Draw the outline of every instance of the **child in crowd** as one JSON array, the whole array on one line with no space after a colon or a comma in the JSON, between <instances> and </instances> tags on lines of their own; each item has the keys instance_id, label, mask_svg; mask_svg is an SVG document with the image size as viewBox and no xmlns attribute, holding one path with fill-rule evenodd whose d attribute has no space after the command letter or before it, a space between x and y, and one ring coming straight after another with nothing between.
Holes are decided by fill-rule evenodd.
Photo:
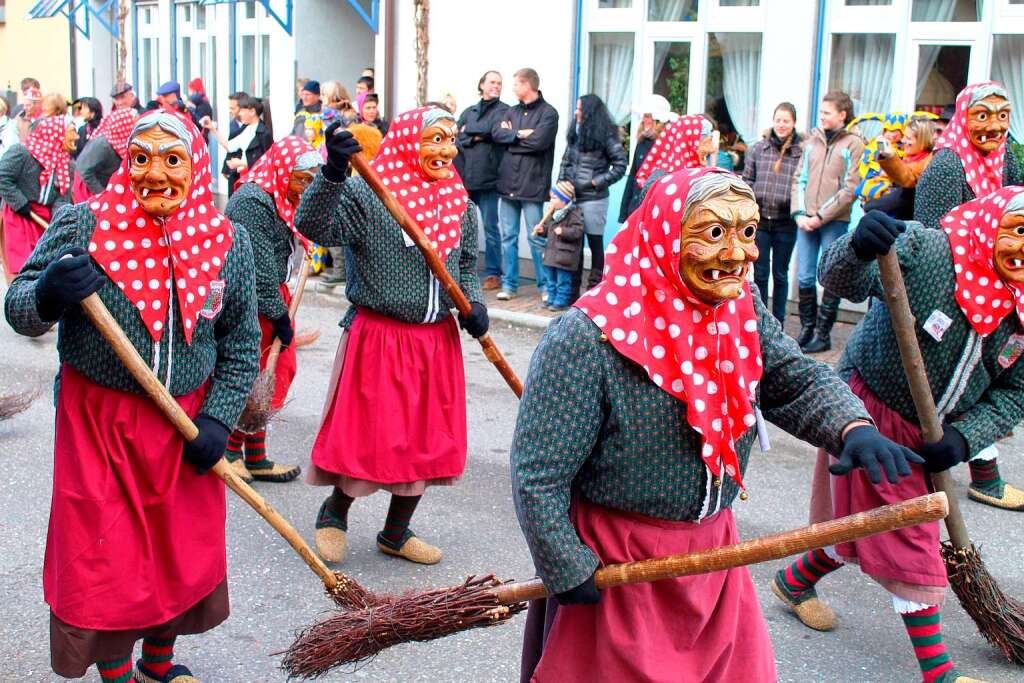
<instances>
[{"instance_id":1,"label":"child in crowd","mask_svg":"<svg viewBox=\"0 0 1024 683\"><path fill-rule=\"evenodd\" d=\"M582 243L584 231L583 213L574 200L574 187L571 181L560 181L550 190L550 197L556 208L553 214L534 227L534 235L548 237L542 261L547 271L547 277L552 286L547 308L553 311L564 311L569 309L573 278L582 255Z\"/></svg>"}]
</instances>

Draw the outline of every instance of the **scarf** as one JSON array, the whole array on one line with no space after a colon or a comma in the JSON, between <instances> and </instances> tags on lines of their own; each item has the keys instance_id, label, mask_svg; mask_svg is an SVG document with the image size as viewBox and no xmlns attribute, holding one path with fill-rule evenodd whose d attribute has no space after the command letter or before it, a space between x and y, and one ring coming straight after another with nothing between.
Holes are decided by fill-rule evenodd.
<instances>
[{"instance_id":1,"label":"scarf","mask_svg":"<svg viewBox=\"0 0 1024 683\"><path fill-rule=\"evenodd\" d=\"M956 300L973 329L983 338L994 331L1014 307L1018 317L1024 325L1024 288L1000 280L993 263L995 238L1006 207L1012 199L1024 193L1024 187L1009 186L956 207L943 218L941 224L949 239L956 277Z\"/></svg>"},{"instance_id":2,"label":"scarf","mask_svg":"<svg viewBox=\"0 0 1024 683\"><path fill-rule=\"evenodd\" d=\"M273 198L277 214L299 240L308 253L310 246L309 240L299 233L294 226L294 216L296 208L287 199L288 187L292 173L295 169L300 158L307 154L316 155L319 162L320 156L307 141L296 136L290 135L275 143L251 168L244 170L236 184L236 189L246 182L252 182L260 187Z\"/></svg>"},{"instance_id":3,"label":"scarf","mask_svg":"<svg viewBox=\"0 0 1024 683\"><path fill-rule=\"evenodd\" d=\"M640 167L636 177L637 185L642 188L654 171L659 169L670 173L682 169L699 167L703 164L697 152L700 141L705 137L705 128L710 128L710 123L702 115L685 115L666 125Z\"/></svg>"},{"instance_id":4,"label":"scarf","mask_svg":"<svg viewBox=\"0 0 1024 683\"><path fill-rule=\"evenodd\" d=\"M128 141L132 128L137 117L133 109L128 108L124 109L117 109L102 120L93 136L103 136L119 156L123 158L125 155Z\"/></svg>"},{"instance_id":5,"label":"scarf","mask_svg":"<svg viewBox=\"0 0 1024 683\"><path fill-rule=\"evenodd\" d=\"M382 143L373 163L384 184L415 220L443 262L461 242L461 219L467 207L468 195L457 172L451 167L453 176L445 180L428 180L421 172L419 150L424 118L433 107L422 107L405 112L396 117ZM450 119L452 115L448 114L444 117Z\"/></svg>"},{"instance_id":6,"label":"scarf","mask_svg":"<svg viewBox=\"0 0 1024 683\"><path fill-rule=\"evenodd\" d=\"M724 473L743 487L735 441L757 422L751 404L763 371L756 313L748 283L739 297L712 308L692 295L681 280L679 261L681 232L687 197L693 183L703 175L726 172L716 168L683 169L662 177L652 186L638 210L632 214L607 249L605 273L601 284L582 295L576 305L604 332L617 352L641 366L656 386L687 404L687 423L702 436L701 458L714 476Z\"/></svg>"},{"instance_id":7,"label":"scarf","mask_svg":"<svg viewBox=\"0 0 1024 683\"><path fill-rule=\"evenodd\" d=\"M161 220L145 212L133 196L129 174L130 156L126 153L120 167L111 178L105 190L91 199L90 207L96 218L96 227L88 250L92 257L137 309L153 340L160 341L169 312L164 308L169 302L173 288L187 344L191 343L195 323L209 296L223 296L225 282L218 278L235 233L230 221L215 208L211 188L210 161L208 150L199 131L186 115L158 112L143 117L177 118L191 134L192 178L186 199L175 213Z\"/></svg>"},{"instance_id":8,"label":"scarf","mask_svg":"<svg viewBox=\"0 0 1024 683\"><path fill-rule=\"evenodd\" d=\"M995 191L1003 186L1003 166L1006 149L1006 137L999 147L986 155L982 155L971 140L967 129L968 113L973 95L978 89L995 86L1002 89L1001 84L991 81L969 85L960 92L956 99L954 114L935 145L935 151L948 148L953 150L961 160L968 185L977 198Z\"/></svg>"},{"instance_id":9,"label":"scarf","mask_svg":"<svg viewBox=\"0 0 1024 683\"><path fill-rule=\"evenodd\" d=\"M63 146L67 120L64 116L52 116L40 120L37 126L28 136L24 144L29 153L42 167L39 179L41 189L46 187L51 178L55 179L61 195L66 193L71 184L70 166L71 158Z\"/></svg>"}]
</instances>

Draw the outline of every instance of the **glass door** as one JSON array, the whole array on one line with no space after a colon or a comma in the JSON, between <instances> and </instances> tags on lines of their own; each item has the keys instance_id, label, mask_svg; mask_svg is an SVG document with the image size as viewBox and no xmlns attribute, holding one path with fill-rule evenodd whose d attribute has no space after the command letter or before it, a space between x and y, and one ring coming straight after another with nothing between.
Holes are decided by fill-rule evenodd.
<instances>
[{"instance_id":1,"label":"glass door","mask_svg":"<svg viewBox=\"0 0 1024 683\"><path fill-rule=\"evenodd\" d=\"M972 44L944 44L936 42L912 41L912 51L917 60L913 99L915 110L941 114L943 108L953 104L957 95L968 83L972 50Z\"/></svg>"}]
</instances>

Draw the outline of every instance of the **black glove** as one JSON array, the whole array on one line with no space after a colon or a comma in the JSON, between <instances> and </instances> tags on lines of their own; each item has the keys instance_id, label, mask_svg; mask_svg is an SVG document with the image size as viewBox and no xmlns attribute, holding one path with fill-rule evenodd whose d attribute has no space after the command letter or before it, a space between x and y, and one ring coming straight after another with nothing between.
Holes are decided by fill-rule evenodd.
<instances>
[{"instance_id":1,"label":"black glove","mask_svg":"<svg viewBox=\"0 0 1024 683\"><path fill-rule=\"evenodd\" d=\"M292 341L294 336L294 331L288 312L276 318L272 319L274 334L281 342L282 347L288 347Z\"/></svg>"},{"instance_id":2,"label":"black glove","mask_svg":"<svg viewBox=\"0 0 1024 683\"><path fill-rule=\"evenodd\" d=\"M872 261L878 256L887 254L899 235L906 230L906 223L890 217L881 211L873 209L861 218L851 238L851 246L856 256L863 261Z\"/></svg>"},{"instance_id":3,"label":"black glove","mask_svg":"<svg viewBox=\"0 0 1024 683\"><path fill-rule=\"evenodd\" d=\"M67 308L77 304L85 298L99 289L103 281L101 274L91 261L84 248L76 247L66 251L46 267L37 281L35 288L36 309L41 319L46 322L57 321Z\"/></svg>"},{"instance_id":4,"label":"black glove","mask_svg":"<svg viewBox=\"0 0 1024 683\"><path fill-rule=\"evenodd\" d=\"M328 180L335 183L343 183L348 176L349 161L352 156L362 151L361 147L350 131L342 129L340 120L330 125L325 132L325 143L327 147L327 162L322 171L323 176Z\"/></svg>"},{"instance_id":5,"label":"black glove","mask_svg":"<svg viewBox=\"0 0 1024 683\"><path fill-rule=\"evenodd\" d=\"M31 213L32 215L32 208L30 202L26 202L25 204L15 211L15 213L24 218L28 220L32 220Z\"/></svg>"},{"instance_id":6,"label":"black glove","mask_svg":"<svg viewBox=\"0 0 1024 683\"><path fill-rule=\"evenodd\" d=\"M587 604L595 604L601 601L601 591L597 588L594 575L593 574L581 584L573 588L555 595L556 599L560 605Z\"/></svg>"},{"instance_id":7,"label":"black glove","mask_svg":"<svg viewBox=\"0 0 1024 683\"><path fill-rule=\"evenodd\" d=\"M487 309L484 304L477 302L471 302L471 310L468 315L458 314L460 327L466 331L474 338L478 338L486 334L489 328L489 318Z\"/></svg>"},{"instance_id":8,"label":"black glove","mask_svg":"<svg viewBox=\"0 0 1024 683\"><path fill-rule=\"evenodd\" d=\"M899 478L911 475L911 470L907 461L923 465L924 459L913 451L892 441L881 435L875 427L867 425L852 428L846 435L838 463L832 464L829 469L833 475L845 475L858 466L866 469L871 482L875 484L881 483L880 465L885 471L887 480L891 483L897 483Z\"/></svg>"},{"instance_id":9,"label":"black glove","mask_svg":"<svg viewBox=\"0 0 1024 683\"><path fill-rule=\"evenodd\" d=\"M943 425L943 435L941 440L932 444L923 444L918 453L925 459L924 467L928 472L935 473L944 471L967 460L969 456L969 448L965 437L954 427L950 425Z\"/></svg>"},{"instance_id":10,"label":"black glove","mask_svg":"<svg viewBox=\"0 0 1024 683\"><path fill-rule=\"evenodd\" d=\"M219 421L207 415L199 414L193 421L199 431L196 439L190 442L186 441L184 445L182 455L185 460L194 465L198 474L203 474L215 465L224 454L226 445L230 430Z\"/></svg>"}]
</instances>

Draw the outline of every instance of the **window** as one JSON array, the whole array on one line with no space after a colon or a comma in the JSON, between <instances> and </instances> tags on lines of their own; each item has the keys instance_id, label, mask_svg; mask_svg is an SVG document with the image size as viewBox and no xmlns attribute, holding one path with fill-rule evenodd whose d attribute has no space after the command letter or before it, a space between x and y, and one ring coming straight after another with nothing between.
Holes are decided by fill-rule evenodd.
<instances>
[{"instance_id":1,"label":"window","mask_svg":"<svg viewBox=\"0 0 1024 683\"><path fill-rule=\"evenodd\" d=\"M614 120L621 125L629 116L632 99L633 81L634 33L591 33L590 38L590 92L598 95L606 104Z\"/></svg>"},{"instance_id":2,"label":"window","mask_svg":"<svg viewBox=\"0 0 1024 683\"><path fill-rule=\"evenodd\" d=\"M831 65L828 89L846 92L854 102L855 115L874 112L889 112L894 62L895 34L847 34L837 33L832 35Z\"/></svg>"},{"instance_id":3,"label":"window","mask_svg":"<svg viewBox=\"0 0 1024 683\"><path fill-rule=\"evenodd\" d=\"M247 0L249 1L244 2L244 16L248 19L252 19L256 17L256 2L252 0Z\"/></svg>"},{"instance_id":4,"label":"window","mask_svg":"<svg viewBox=\"0 0 1024 683\"><path fill-rule=\"evenodd\" d=\"M196 28L199 30L206 30L206 16L207 8L204 6L198 6L196 9Z\"/></svg>"},{"instance_id":5,"label":"window","mask_svg":"<svg viewBox=\"0 0 1024 683\"><path fill-rule=\"evenodd\" d=\"M929 111L939 114L946 105L954 104L956 96L967 84L971 50L970 46L948 45L921 45L919 49L916 90L915 95L915 109Z\"/></svg>"},{"instance_id":6,"label":"window","mask_svg":"<svg viewBox=\"0 0 1024 683\"><path fill-rule=\"evenodd\" d=\"M152 73L154 46L155 40L151 38L144 38L141 42L142 61L140 75L142 80L139 90L143 103L147 102L152 99L153 95L153 71Z\"/></svg>"},{"instance_id":7,"label":"window","mask_svg":"<svg viewBox=\"0 0 1024 683\"><path fill-rule=\"evenodd\" d=\"M994 35L993 40L992 67L991 78L1003 84L1013 104L1024 102L1024 35ZM1018 141L1024 141L1024 107L1014 106L1011 109L1011 135Z\"/></svg>"},{"instance_id":8,"label":"window","mask_svg":"<svg viewBox=\"0 0 1024 683\"><path fill-rule=\"evenodd\" d=\"M761 70L761 51L762 37L760 33L708 33L708 46L705 109L717 122L723 138L731 142L734 135L746 141L754 142L758 136L757 120L759 87Z\"/></svg>"},{"instance_id":9,"label":"window","mask_svg":"<svg viewBox=\"0 0 1024 683\"><path fill-rule=\"evenodd\" d=\"M598 9L627 8L632 7L632 0L599 0L598 5Z\"/></svg>"},{"instance_id":10,"label":"window","mask_svg":"<svg viewBox=\"0 0 1024 683\"><path fill-rule=\"evenodd\" d=\"M256 57L255 52L256 48L254 35L246 35L241 37L241 75L240 86L243 91L254 95L258 95L255 72L256 66Z\"/></svg>"},{"instance_id":11,"label":"window","mask_svg":"<svg viewBox=\"0 0 1024 683\"><path fill-rule=\"evenodd\" d=\"M654 42L654 52L653 93L664 96L668 101L672 111L683 114L688 111L689 80L691 51L691 42Z\"/></svg>"},{"instance_id":12,"label":"window","mask_svg":"<svg viewBox=\"0 0 1024 683\"><path fill-rule=\"evenodd\" d=\"M892 0L845 0L845 5L850 6L879 6L890 5L892 4Z\"/></svg>"},{"instance_id":13,"label":"window","mask_svg":"<svg viewBox=\"0 0 1024 683\"><path fill-rule=\"evenodd\" d=\"M760 0L719 0L719 5L722 7L754 7L760 5Z\"/></svg>"},{"instance_id":14,"label":"window","mask_svg":"<svg viewBox=\"0 0 1024 683\"><path fill-rule=\"evenodd\" d=\"M259 96L265 97L269 95L270 87L270 35L263 35L261 38L261 60L262 88Z\"/></svg>"},{"instance_id":15,"label":"window","mask_svg":"<svg viewBox=\"0 0 1024 683\"><path fill-rule=\"evenodd\" d=\"M976 22L980 20L981 4L978 0L913 0L911 20L915 22Z\"/></svg>"},{"instance_id":16,"label":"window","mask_svg":"<svg viewBox=\"0 0 1024 683\"><path fill-rule=\"evenodd\" d=\"M698 15L698 0L649 0L647 20L651 21L670 22L681 21L690 22L697 21Z\"/></svg>"},{"instance_id":17,"label":"window","mask_svg":"<svg viewBox=\"0 0 1024 683\"><path fill-rule=\"evenodd\" d=\"M186 83L193 78L191 52L192 42L190 37L183 37L180 41L179 62L180 60L180 75L179 82Z\"/></svg>"}]
</instances>

